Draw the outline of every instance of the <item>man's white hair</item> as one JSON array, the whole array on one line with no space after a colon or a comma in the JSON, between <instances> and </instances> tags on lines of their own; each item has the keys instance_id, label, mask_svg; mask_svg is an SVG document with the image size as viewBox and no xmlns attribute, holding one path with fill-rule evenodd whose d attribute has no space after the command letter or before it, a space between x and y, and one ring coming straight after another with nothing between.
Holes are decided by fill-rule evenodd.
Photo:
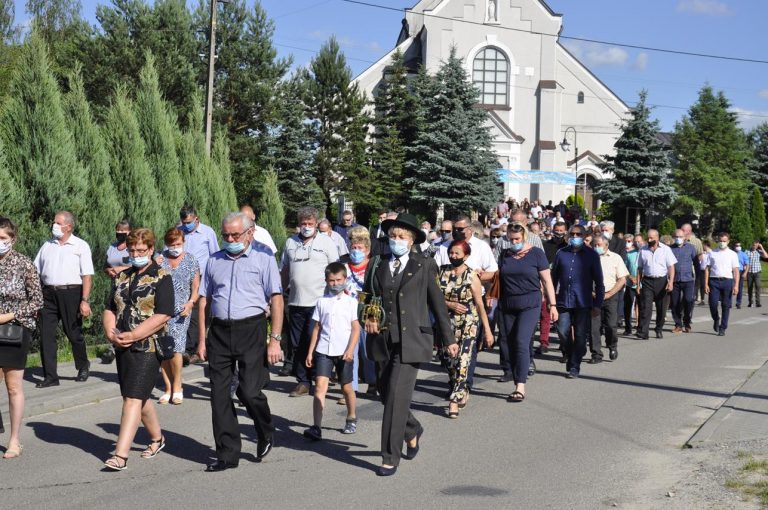
<instances>
[{"instance_id":1,"label":"man's white hair","mask_svg":"<svg viewBox=\"0 0 768 510\"><path fill-rule=\"evenodd\" d=\"M248 215L242 212L232 212L227 214L224 218L222 222L222 227L235 222L240 221L244 230L248 230L254 226L254 223Z\"/></svg>"}]
</instances>

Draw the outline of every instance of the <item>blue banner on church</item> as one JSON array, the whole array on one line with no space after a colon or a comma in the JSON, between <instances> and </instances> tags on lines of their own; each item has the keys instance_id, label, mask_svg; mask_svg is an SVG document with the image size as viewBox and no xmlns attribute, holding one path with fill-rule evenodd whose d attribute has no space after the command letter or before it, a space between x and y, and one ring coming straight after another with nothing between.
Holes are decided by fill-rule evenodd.
<instances>
[{"instance_id":1,"label":"blue banner on church","mask_svg":"<svg viewBox=\"0 0 768 510\"><path fill-rule=\"evenodd\" d=\"M571 172L554 171L544 170L514 170L501 168L497 170L497 175L500 182L505 183L528 184L559 184L572 186L576 184L575 175Z\"/></svg>"}]
</instances>

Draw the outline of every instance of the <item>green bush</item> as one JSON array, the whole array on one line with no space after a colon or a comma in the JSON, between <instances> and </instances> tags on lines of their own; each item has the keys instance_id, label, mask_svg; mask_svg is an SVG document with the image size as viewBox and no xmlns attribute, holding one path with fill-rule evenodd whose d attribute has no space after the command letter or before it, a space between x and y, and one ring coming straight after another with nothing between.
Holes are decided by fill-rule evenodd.
<instances>
[{"instance_id":1,"label":"green bush","mask_svg":"<svg viewBox=\"0 0 768 510\"><path fill-rule=\"evenodd\" d=\"M676 222L671 218L665 218L660 224L658 228L660 235L668 235L673 236L676 229Z\"/></svg>"}]
</instances>

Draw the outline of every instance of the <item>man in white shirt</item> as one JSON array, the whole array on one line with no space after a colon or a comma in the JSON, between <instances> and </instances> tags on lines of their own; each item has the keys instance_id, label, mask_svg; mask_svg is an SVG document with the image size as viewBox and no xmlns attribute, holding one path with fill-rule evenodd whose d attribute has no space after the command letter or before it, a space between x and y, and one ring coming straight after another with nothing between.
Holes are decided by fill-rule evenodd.
<instances>
[{"instance_id":1,"label":"man in white shirt","mask_svg":"<svg viewBox=\"0 0 768 510\"><path fill-rule=\"evenodd\" d=\"M533 205L531 208L530 213L534 219L537 219L542 211L543 210L538 200L535 200Z\"/></svg>"},{"instance_id":2,"label":"man in white shirt","mask_svg":"<svg viewBox=\"0 0 768 510\"><path fill-rule=\"evenodd\" d=\"M43 366L44 379L35 385L40 388L60 385L57 370L57 343L56 334L59 321L61 321L63 330L71 344L76 367L78 371L76 381L83 382L88 379L90 364L88 360L85 343L81 328L82 319L91 315L90 296L94 271L90 247L86 242L73 234L75 223L74 215L67 211L58 211L55 216L52 228L52 239L43 244L35 258L34 263L42 281L44 304L41 313L41 354Z\"/></svg>"},{"instance_id":3,"label":"man in white shirt","mask_svg":"<svg viewBox=\"0 0 768 510\"><path fill-rule=\"evenodd\" d=\"M254 224L253 241L262 244L271 250L272 254L277 254L277 248L269 232L264 228ZM243 205L240 209L240 211L248 216L252 221L256 222L256 213L250 205Z\"/></svg>"},{"instance_id":4,"label":"man in white shirt","mask_svg":"<svg viewBox=\"0 0 768 510\"><path fill-rule=\"evenodd\" d=\"M656 338L663 338L662 330L665 320L668 303L666 296L673 290L676 259L670 248L659 241L659 232L654 229L648 229L648 244L640 249L638 257L638 278L641 283L640 300L640 323L636 335L639 339L648 339L652 308L656 304L656 319L655 328Z\"/></svg>"},{"instance_id":5,"label":"man in white shirt","mask_svg":"<svg viewBox=\"0 0 768 510\"><path fill-rule=\"evenodd\" d=\"M324 218L318 224L318 229L320 234L328 236L337 247L338 256L341 257L348 254L349 252L347 244L344 238L337 232L333 230L330 221Z\"/></svg>"},{"instance_id":6,"label":"man in white shirt","mask_svg":"<svg viewBox=\"0 0 768 510\"><path fill-rule=\"evenodd\" d=\"M594 248L600 257L601 266L603 274L605 293L600 315L592 316L590 347L592 355L591 364L601 363L603 357L601 339L601 328L605 336L605 341L609 351L610 360L616 360L618 356L617 345L617 321L619 305L623 303L623 297L619 292L624 288L628 271L621 256L609 249L610 240L604 234L594 237L593 244Z\"/></svg>"},{"instance_id":7,"label":"man in white shirt","mask_svg":"<svg viewBox=\"0 0 768 510\"><path fill-rule=\"evenodd\" d=\"M728 232L721 232L718 236L718 246L710 252L706 260L704 280L705 293L709 295L709 307L714 322L713 329L720 336L724 336L727 328L732 297L737 294L739 285L739 261L736 252L728 248L729 236ZM718 306L720 302L722 313L718 315Z\"/></svg>"}]
</instances>

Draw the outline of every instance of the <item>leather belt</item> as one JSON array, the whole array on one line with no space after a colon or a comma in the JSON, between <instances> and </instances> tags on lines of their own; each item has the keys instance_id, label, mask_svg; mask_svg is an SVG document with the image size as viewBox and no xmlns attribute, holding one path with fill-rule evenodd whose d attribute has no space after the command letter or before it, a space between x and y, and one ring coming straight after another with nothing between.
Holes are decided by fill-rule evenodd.
<instances>
[{"instance_id":1,"label":"leather belt","mask_svg":"<svg viewBox=\"0 0 768 510\"><path fill-rule=\"evenodd\" d=\"M241 319L221 319L216 317L212 318L212 324L217 325L230 326L242 323L246 323L256 321L265 318L266 314L262 313L257 315L252 316Z\"/></svg>"},{"instance_id":2,"label":"leather belt","mask_svg":"<svg viewBox=\"0 0 768 510\"><path fill-rule=\"evenodd\" d=\"M43 285L43 288L55 290L67 290L78 289L82 288L82 284L78 284L74 285Z\"/></svg>"}]
</instances>

